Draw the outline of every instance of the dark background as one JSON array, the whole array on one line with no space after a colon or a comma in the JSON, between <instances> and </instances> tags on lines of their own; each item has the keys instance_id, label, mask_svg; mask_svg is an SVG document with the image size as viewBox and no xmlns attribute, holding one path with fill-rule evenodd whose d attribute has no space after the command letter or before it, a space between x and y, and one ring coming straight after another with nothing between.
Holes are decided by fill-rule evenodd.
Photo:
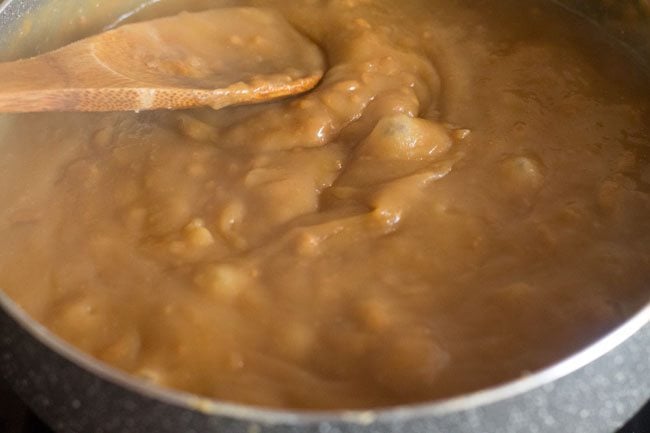
<instances>
[{"instance_id":1,"label":"dark background","mask_svg":"<svg viewBox=\"0 0 650 433\"><path fill-rule=\"evenodd\" d=\"M53 433L31 413L4 383L0 381L0 433ZM624 428L616 432L611 433L650 433L650 401ZM573 433L559 431L556 433ZM83 432L86 433L96 433L94 432Z\"/></svg>"}]
</instances>

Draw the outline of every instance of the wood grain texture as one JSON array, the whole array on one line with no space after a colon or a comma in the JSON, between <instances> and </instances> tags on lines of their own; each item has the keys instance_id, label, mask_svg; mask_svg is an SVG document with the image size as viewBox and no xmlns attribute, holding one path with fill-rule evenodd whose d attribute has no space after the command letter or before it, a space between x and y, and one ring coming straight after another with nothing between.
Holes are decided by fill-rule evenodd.
<instances>
[{"instance_id":1,"label":"wood grain texture","mask_svg":"<svg viewBox=\"0 0 650 433\"><path fill-rule=\"evenodd\" d=\"M0 112L79 111L134 111L160 109L178 109L210 105L216 109L229 105L261 102L306 91L315 86L323 75L324 61L320 49L291 27L281 16L266 10L250 8L226 8L197 13L185 13L175 16L126 26L79 41L55 51L29 59L0 64Z\"/></svg>"}]
</instances>

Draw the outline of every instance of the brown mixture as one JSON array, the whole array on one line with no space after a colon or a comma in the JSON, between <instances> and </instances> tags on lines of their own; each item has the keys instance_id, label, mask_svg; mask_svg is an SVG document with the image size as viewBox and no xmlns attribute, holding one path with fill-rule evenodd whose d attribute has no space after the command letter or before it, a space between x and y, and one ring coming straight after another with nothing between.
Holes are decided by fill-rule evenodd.
<instances>
[{"instance_id":1,"label":"brown mixture","mask_svg":"<svg viewBox=\"0 0 650 433\"><path fill-rule=\"evenodd\" d=\"M601 39L591 26L544 2L469 0L293 0L226 1L168 0L146 10L138 18L237 4L274 8L323 48L330 66L322 83L313 92L273 104L182 112L23 115L0 118L0 286L37 319L71 343L99 359L156 384L226 400L273 407L324 409L376 407L444 398L498 384L556 362L616 326L647 302L650 270L650 95L647 76L616 47Z\"/></svg>"}]
</instances>

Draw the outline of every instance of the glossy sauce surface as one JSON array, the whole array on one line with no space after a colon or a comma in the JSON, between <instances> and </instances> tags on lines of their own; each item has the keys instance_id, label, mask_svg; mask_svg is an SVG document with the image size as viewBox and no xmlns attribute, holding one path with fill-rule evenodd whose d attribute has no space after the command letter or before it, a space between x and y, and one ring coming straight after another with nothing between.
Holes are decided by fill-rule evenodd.
<instances>
[{"instance_id":1,"label":"glossy sauce surface","mask_svg":"<svg viewBox=\"0 0 650 433\"><path fill-rule=\"evenodd\" d=\"M235 5L260 6L277 10L325 51L330 66L321 84L309 94L272 104L213 110L100 115L74 114L13 116L2 119L0 178L0 286L37 319L71 343L99 359L156 384L226 400L271 407L327 409L380 407L443 398L498 384L556 362L621 323L648 301L650 265L650 106L647 74L587 24L544 2L449 1L325 0L193 1L163 1L139 14L139 19L191 10Z\"/></svg>"}]
</instances>

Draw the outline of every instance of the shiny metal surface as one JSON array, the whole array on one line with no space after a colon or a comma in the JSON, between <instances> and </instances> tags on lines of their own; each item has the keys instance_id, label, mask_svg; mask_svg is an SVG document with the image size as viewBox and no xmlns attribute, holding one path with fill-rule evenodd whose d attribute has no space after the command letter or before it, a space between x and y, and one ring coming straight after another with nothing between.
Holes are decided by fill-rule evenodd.
<instances>
[{"instance_id":1,"label":"shiny metal surface","mask_svg":"<svg viewBox=\"0 0 650 433\"><path fill-rule=\"evenodd\" d=\"M53 337L5 299L6 314L0 314L0 371L36 412L59 432L72 433L192 433L268 432L273 433L357 433L371 432L378 433L401 432L409 433L488 432L520 433L532 432L612 433L626 422L650 397L650 327L647 323L650 308L646 308L631 321L577 356L529 378L468 396L433 404L371 412L306 413L263 410L199 399L184 394L156 389L102 366Z\"/></svg>"},{"instance_id":2,"label":"shiny metal surface","mask_svg":"<svg viewBox=\"0 0 650 433\"><path fill-rule=\"evenodd\" d=\"M156 388L100 364L61 341L30 319L0 292L0 371L34 410L60 432L71 433L226 433L230 432L263 433L303 432L307 433L398 432L411 433L486 432L541 432L612 433L633 415L650 397L650 304L619 328L583 351L549 368L508 384L461 397L424 405L395 408L381 411L314 413L263 410L199 398L186 394ZM79 0L7 0L0 8L0 58L8 59L49 49L100 29L81 26L73 19L67 20L69 24L53 32L51 13L67 16L82 13L99 14L94 2ZM634 47L639 58L650 61L650 16L643 0L621 0L606 7L592 0L566 0L560 2L585 14L626 45ZM113 2L101 10L101 21L106 25L116 22L138 6L139 1L125 0ZM49 3L48 14L41 13L41 6Z\"/></svg>"}]
</instances>

